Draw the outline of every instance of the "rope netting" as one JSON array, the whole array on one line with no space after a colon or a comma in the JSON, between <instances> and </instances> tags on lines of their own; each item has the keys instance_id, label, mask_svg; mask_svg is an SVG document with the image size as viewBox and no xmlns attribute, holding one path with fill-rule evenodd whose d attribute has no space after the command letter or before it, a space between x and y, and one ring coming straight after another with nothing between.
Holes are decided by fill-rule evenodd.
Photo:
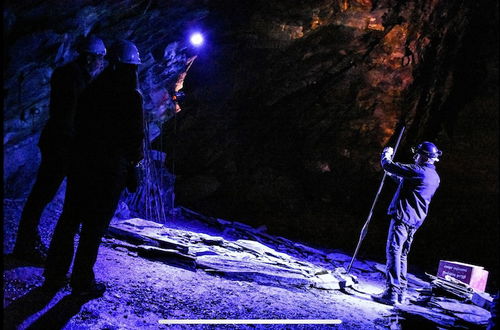
<instances>
[{"instance_id":1,"label":"rope netting","mask_svg":"<svg viewBox=\"0 0 500 330\"><path fill-rule=\"evenodd\" d=\"M132 216L139 217L161 223L166 223L169 218L169 214L174 208L174 188L175 176L167 171L165 164L165 159L166 155L163 148L163 131L161 127L161 123L150 122L145 119L144 125L146 138L144 140L144 158L137 169L139 182L136 193L132 193L125 191L122 201L128 206ZM156 135L159 142L159 150L153 149L151 143ZM158 132L151 132L153 130L160 131Z\"/></svg>"},{"instance_id":2,"label":"rope netting","mask_svg":"<svg viewBox=\"0 0 500 330\"><path fill-rule=\"evenodd\" d=\"M124 203L130 212L129 216L135 216L161 223L165 223L175 215L175 195L174 191L175 179L175 142L169 156L171 160L171 174L166 167L166 155L163 144L164 140L163 131L163 125L167 120L172 119L173 121L174 136L176 136L177 124L177 113L181 111L179 96L184 94L181 91L188 71L197 57L196 55L187 59L183 72L180 73L175 84L172 96L166 91L162 102L154 112L149 113L144 115L144 131L145 135L144 144L144 158L141 162L137 170L138 174L138 186L135 193L131 193L125 190L122 196L121 205ZM152 141L159 141L155 149L152 148Z\"/></svg>"}]
</instances>

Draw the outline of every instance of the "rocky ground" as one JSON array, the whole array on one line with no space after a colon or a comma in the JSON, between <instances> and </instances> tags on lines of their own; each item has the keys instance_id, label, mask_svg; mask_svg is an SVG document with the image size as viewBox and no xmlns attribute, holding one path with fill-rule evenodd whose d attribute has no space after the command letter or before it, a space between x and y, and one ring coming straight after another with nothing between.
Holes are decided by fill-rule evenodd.
<instances>
[{"instance_id":1,"label":"rocky ground","mask_svg":"<svg viewBox=\"0 0 500 330\"><path fill-rule=\"evenodd\" d=\"M368 260L356 262L351 272L359 283L340 291L338 286L339 277L335 277L335 270L348 264L349 256L340 251L317 249L266 234L264 228L255 229L239 223L204 217L185 210L172 217L165 226L150 225L146 222L114 221L109 236L104 239L95 268L97 279L105 283L108 288L103 297L92 300L79 300L72 296L68 287L53 295L47 295L38 288L43 281L42 268L21 264L7 256L12 249L23 200L4 200L4 262L4 329L122 329L193 328L193 325L163 325L161 320L225 320L229 319L302 320L335 320L329 325L308 324L238 325L196 325L201 329L223 328L230 329L252 328L303 329L333 328L344 329L371 329L400 328L411 320L396 309L370 301L368 293L380 292L383 287L382 265ZM41 221L42 238L48 245L60 208L60 199L47 208ZM413 299L419 298L416 289L428 286L426 282L412 275L410 284ZM468 323L473 315L477 324L484 324L490 313L476 310L468 314ZM458 325L456 316L441 316L449 324ZM122 233L129 226L135 242ZM419 328L424 324L434 324L421 319ZM162 244L157 244L162 235L166 237ZM151 254L151 248L156 248L157 255ZM140 234L144 241L136 242ZM170 244L170 249L165 249L165 244Z\"/></svg>"}]
</instances>

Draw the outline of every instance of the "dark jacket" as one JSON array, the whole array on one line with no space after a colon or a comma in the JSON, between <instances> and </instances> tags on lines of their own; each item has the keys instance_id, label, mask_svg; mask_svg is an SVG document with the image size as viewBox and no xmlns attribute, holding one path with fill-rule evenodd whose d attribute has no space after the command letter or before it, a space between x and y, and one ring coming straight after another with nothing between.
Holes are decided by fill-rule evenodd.
<instances>
[{"instance_id":1,"label":"dark jacket","mask_svg":"<svg viewBox=\"0 0 500 330\"><path fill-rule=\"evenodd\" d=\"M386 158L382 157L381 164L384 170L396 177L399 182L397 190L388 209L388 214L398 221L400 221L412 227L417 228L423 223L428 213L431 200L440 183L440 179L435 169L435 166L430 164L419 165L415 164L404 164L393 162Z\"/></svg>"},{"instance_id":2,"label":"dark jacket","mask_svg":"<svg viewBox=\"0 0 500 330\"><path fill-rule=\"evenodd\" d=\"M50 86L51 84L49 112L49 118L40 136L39 145L42 148L68 148L75 134L74 123L79 101L83 92L90 82L91 78L77 60L55 69L51 77Z\"/></svg>"},{"instance_id":3,"label":"dark jacket","mask_svg":"<svg viewBox=\"0 0 500 330\"><path fill-rule=\"evenodd\" d=\"M129 162L138 162L143 156L143 140L144 136L143 125L143 101L142 94L133 86L124 86L117 75L108 67L89 87L83 94L75 124L77 129L75 139L75 152L84 154L90 157L117 158L125 159Z\"/></svg>"}]
</instances>

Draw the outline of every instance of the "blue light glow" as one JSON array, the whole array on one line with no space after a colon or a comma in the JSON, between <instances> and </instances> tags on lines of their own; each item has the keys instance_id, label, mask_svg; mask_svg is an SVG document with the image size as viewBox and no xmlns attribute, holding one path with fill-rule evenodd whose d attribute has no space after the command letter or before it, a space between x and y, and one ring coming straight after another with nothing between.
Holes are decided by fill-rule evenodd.
<instances>
[{"instance_id":1,"label":"blue light glow","mask_svg":"<svg viewBox=\"0 0 500 330\"><path fill-rule=\"evenodd\" d=\"M190 38L190 41L193 46L200 46L203 44L204 40L203 36L201 33L197 32L195 33L193 33Z\"/></svg>"}]
</instances>

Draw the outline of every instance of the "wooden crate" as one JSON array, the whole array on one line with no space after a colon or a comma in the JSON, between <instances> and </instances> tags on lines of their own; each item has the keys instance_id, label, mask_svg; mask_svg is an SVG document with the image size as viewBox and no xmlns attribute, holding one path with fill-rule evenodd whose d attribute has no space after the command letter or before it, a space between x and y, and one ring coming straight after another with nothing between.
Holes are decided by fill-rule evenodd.
<instances>
[{"instance_id":1,"label":"wooden crate","mask_svg":"<svg viewBox=\"0 0 500 330\"><path fill-rule=\"evenodd\" d=\"M440 260L437 276L444 278L447 275L459 280L471 286L471 287L479 292L484 292L486 285L488 277L488 272L483 267L454 261L450 261Z\"/></svg>"}]
</instances>

